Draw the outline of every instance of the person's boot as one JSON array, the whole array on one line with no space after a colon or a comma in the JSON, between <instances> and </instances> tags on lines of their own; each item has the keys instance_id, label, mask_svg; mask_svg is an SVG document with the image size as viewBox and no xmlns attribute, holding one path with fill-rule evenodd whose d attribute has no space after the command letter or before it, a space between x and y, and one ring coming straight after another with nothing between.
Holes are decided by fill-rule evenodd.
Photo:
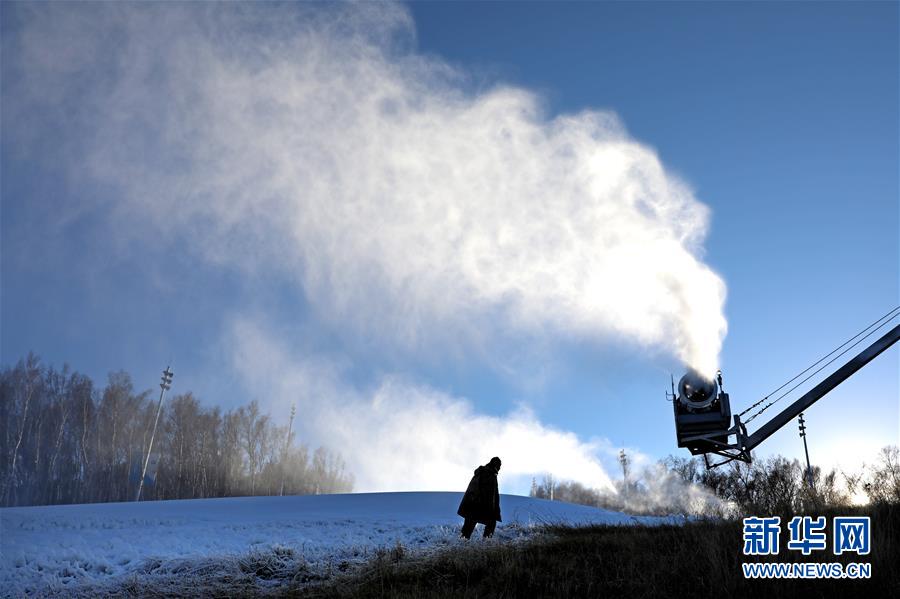
<instances>
[{"instance_id":1,"label":"person's boot","mask_svg":"<svg viewBox=\"0 0 900 599\"><path fill-rule=\"evenodd\" d=\"M484 539L488 539L492 537L495 531L496 523L492 524L487 524L484 529L483 536Z\"/></svg>"}]
</instances>

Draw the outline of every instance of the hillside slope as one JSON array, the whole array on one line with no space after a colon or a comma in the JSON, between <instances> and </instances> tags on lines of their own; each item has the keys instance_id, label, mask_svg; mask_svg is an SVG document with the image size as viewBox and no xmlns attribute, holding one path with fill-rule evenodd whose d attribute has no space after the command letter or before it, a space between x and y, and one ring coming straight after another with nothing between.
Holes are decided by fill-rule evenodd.
<instances>
[{"instance_id":1,"label":"hillside slope","mask_svg":"<svg viewBox=\"0 0 900 599\"><path fill-rule=\"evenodd\" d=\"M408 549L429 549L463 542L457 537L461 519L455 514L462 493L438 492L414 492L275 497L249 497L128 503L89 504L0 509L0 587L5 595L40 594L117 581L173 561L212 560L283 548L292 550L310 564L363 562L379 548L395 546L398 542ZM587 507L503 494L500 499L504 521L497 528L496 539L501 542L528 537L536 526L553 523L579 525L602 524L660 523L671 519L638 517Z\"/></svg>"}]
</instances>

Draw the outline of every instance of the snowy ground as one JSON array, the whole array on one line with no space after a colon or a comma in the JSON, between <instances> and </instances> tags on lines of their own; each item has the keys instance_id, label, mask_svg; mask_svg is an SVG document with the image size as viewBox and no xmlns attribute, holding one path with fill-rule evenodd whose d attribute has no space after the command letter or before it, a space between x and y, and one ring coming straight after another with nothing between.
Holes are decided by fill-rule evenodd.
<instances>
[{"instance_id":1,"label":"snowy ground","mask_svg":"<svg viewBox=\"0 0 900 599\"><path fill-rule=\"evenodd\" d=\"M406 550L427 550L459 543L458 532L462 520L455 514L461 493L388 493L277 497L252 497L155 502L92 504L0 509L0 591L4 596L43 595L133 580L169 564L202 563L260 552L286 549L320 571L337 563L344 566L369 560L379 548L394 548L399 541ZM495 543L526 538L540 525L551 523L657 524L665 519L633 516L592 508L511 495L500 496L504 521L498 526Z\"/></svg>"}]
</instances>

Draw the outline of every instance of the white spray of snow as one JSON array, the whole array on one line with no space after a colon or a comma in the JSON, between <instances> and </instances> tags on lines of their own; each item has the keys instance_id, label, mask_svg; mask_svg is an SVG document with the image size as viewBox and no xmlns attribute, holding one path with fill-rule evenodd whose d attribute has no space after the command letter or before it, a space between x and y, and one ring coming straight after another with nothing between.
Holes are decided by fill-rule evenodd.
<instances>
[{"instance_id":1,"label":"white spray of snow","mask_svg":"<svg viewBox=\"0 0 900 599\"><path fill-rule=\"evenodd\" d=\"M65 117L53 125L73 133L71 168L112 188L112 210L127 221L121 232L143 228L148 237L163 233L192 244L216 263L244 265L250 271L278 269L300 284L321 318L413 351L456 343L478 348L499 334L622 340L668 351L702 372L714 372L726 326L723 311L725 284L700 258L710 215L686 184L666 170L652 149L630 138L614 113L597 111L547 116L537 95L524 88L500 84L476 91L466 75L435 58L416 54L412 18L402 6L379 3L333 7L204 5L40 6L20 10L26 25L16 52L24 66L17 93L48 122L55 108Z\"/></svg>"},{"instance_id":2,"label":"white spray of snow","mask_svg":"<svg viewBox=\"0 0 900 599\"><path fill-rule=\"evenodd\" d=\"M360 390L346 383L336 364L320 356L294 356L271 334L250 321L235 321L230 339L241 340L233 343L226 339L223 344L236 348L232 363L247 385L276 406L298 402L298 424L308 437L318 438L340 451L355 479L354 491L464 490L475 467L496 455L502 457L501 490L526 493L535 473L550 471L559 477L610 491L612 486L599 458L609 444L603 440L582 441L574 434L542 425L526 407L500 417L476 413L470 402L397 376L385 376L374 388Z\"/></svg>"},{"instance_id":3,"label":"white spray of snow","mask_svg":"<svg viewBox=\"0 0 900 599\"><path fill-rule=\"evenodd\" d=\"M630 137L614 113L595 111L549 116L530 90L502 84L479 90L462 72L433 57L416 54L414 27L407 9L392 3L364 3L356 5L31 5L16 7L17 31L3 41L10 71L5 131L27 146L49 127L60 144L50 149L79 181L103 184L103 191L58 214L94 209L111 215L122 250L148 247L134 240L184 244L215 264L239 269L251 279L289 281L304 292L316 320L404 352L478 351L496 365L496 340L577 339L595 343L613 339L668 352L704 372L714 372L724 332L724 283L700 258L710 215L686 184L667 171L652 149ZM505 457L504 477L544 471L594 487L610 486L596 455L603 444L544 426L525 408L501 417L478 414L468 401L393 375L369 390L357 390L310 356L293 359L276 341L238 324L235 352L247 383L273 400L302 401L300 417L346 457L360 489L460 488L476 465L497 454Z\"/></svg>"}]
</instances>

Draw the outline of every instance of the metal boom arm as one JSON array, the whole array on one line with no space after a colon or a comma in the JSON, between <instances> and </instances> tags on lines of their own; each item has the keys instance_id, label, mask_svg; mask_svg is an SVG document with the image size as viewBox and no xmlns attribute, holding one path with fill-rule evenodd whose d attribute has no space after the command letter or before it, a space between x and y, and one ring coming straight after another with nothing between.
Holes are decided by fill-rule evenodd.
<instances>
[{"instance_id":1,"label":"metal boom arm","mask_svg":"<svg viewBox=\"0 0 900 599\"><path fill-rule=\"evenodd\" d=\"M792 420L802 412L895 343L900 339L900 324L891 330L806 393L751 435L744 438L743 451L748 452L757 446L783 426Z\"/></svg>"}]
</instances>

